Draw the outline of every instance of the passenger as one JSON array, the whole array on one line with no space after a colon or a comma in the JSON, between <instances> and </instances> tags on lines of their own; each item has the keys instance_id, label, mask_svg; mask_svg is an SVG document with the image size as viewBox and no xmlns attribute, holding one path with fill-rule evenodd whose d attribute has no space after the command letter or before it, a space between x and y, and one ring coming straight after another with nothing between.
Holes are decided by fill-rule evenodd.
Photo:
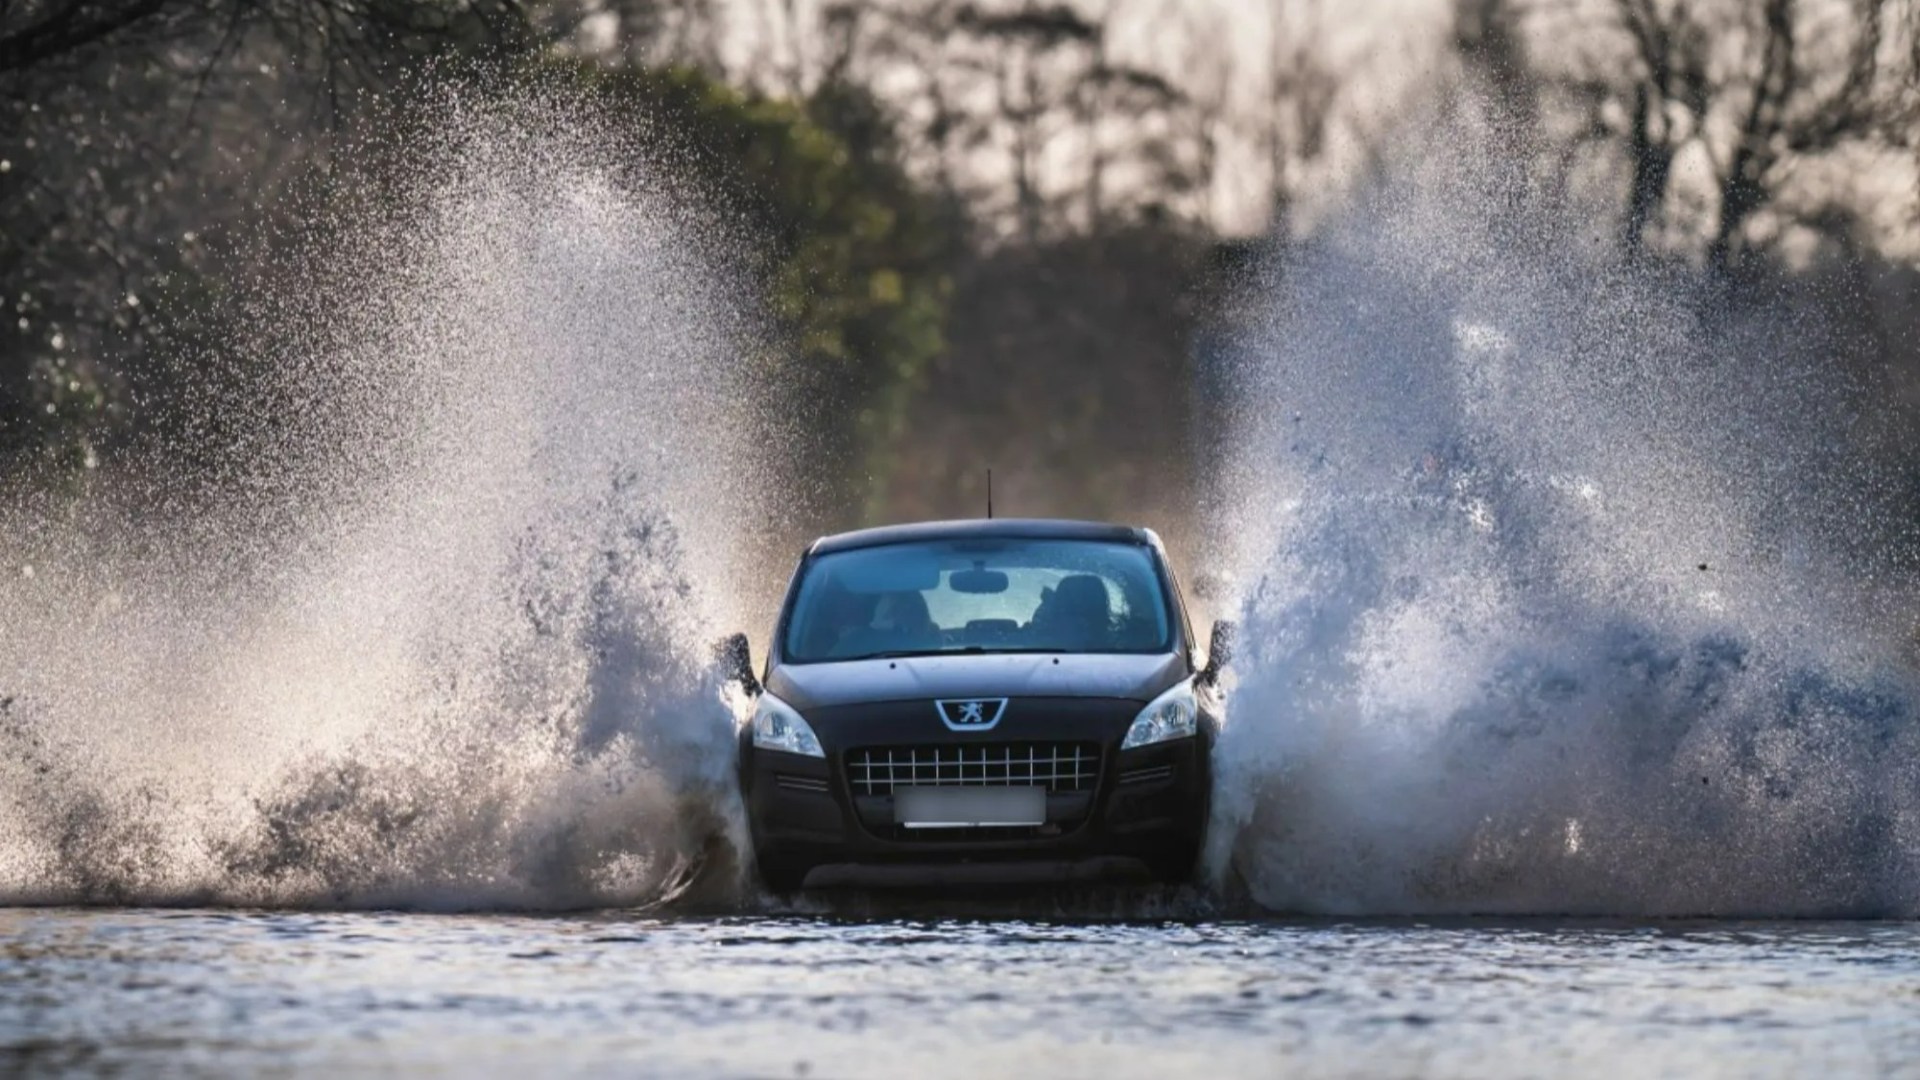
<instances>
[{"instance_id":1,"label":"passenger","mask_svg":"<svg viewBox=\"0 0 1920 1080\"><path fill-rule=\"evenodd\" d=\"M879 599L871 625L877 630L891 631L902 644L898 647L912 649L931 648L938 644L939 628L931 618L927 602L923 594L917 591L902 591L883 594Z\"/></svg>"},{"instance_id":2,"label":"passenger","mask_svg":"<svg viewBox=\"0 0 1920 1080\"><path fill-rule=\"evenodd\" d=\"M1056 587L1045 595L1032 620L1033 639L1037 646L1076 650L1104 648L1111 644L1113 622L1110 599L1105 582L1097 575L1081 574L1063 577Z\"/></svg>"}]
</instances>

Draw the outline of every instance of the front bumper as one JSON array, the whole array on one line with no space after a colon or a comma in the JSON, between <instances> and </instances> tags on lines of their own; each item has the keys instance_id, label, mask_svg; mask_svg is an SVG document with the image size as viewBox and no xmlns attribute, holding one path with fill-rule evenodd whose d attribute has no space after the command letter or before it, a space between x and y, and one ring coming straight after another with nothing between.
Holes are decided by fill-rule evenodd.
<instances>
[{"instance_id":1,"label":"front bumper","mask_svg":"<svg viewBox=\"0 0 1920 1080\"><path fill-rule=\"evenodd\" d=\"M757 749L742 738L742 781L757 857L767 882L776 888L889 887L960 885L1023 885L1133 879L1179 880L1188 876L1203 839L1210 801L1210 725L1203 724L1201 735L1125 751L1118 749L1125 725L1089 710L1064 710L1059 723L993 733L1009 739L1087 739L1101 746L1101 761L1090 791L1050 794L1047 825L1036 828L910 830L894 824L891 795L857 794L846 764L850 744L871 745L885 733L852 731L850 740L829 735L834 725L816 722L827 753L823 759ZM964 733L928 740L963 746L980 736Z\"/></svg>"}]
</instances>

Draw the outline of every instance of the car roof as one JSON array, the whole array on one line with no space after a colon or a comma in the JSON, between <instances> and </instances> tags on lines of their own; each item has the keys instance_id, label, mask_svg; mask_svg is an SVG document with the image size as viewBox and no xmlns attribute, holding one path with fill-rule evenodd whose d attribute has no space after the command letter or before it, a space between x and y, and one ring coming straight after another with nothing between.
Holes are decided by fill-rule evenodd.
<instances>
[{"instance_id":1,"label":"car roof","mask_svg":"<svg viewBox=\"0 0 1920 1080\"><path fill-rule=\"evenodd\" d=\"M1105 523L1060 519L994 518L920 522L871 528L820 537L807 550L812 555L912 541L982 538L1040 538L1142 543L1159 548L1159 538L1149 529Z\"/></svg>"}]
</instances>

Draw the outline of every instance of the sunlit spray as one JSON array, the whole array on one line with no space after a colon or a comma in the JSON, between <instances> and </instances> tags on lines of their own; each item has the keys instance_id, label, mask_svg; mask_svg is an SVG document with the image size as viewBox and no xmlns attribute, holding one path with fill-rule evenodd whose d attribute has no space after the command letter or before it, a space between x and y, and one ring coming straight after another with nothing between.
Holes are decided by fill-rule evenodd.
<instances>
[{"instance_id":1,"label":"sunlit spray","mask_svg":"<svg viewBox=\"0 0 1920 1080\"><path fill-rule=\"evenodd\" d=\"M1237 681L1217 759L1221 781L1210 863L1216 882L1268 909L1340 913L1500 912L1755 915L1902 914L1920 912L1920 746L1911 653L1916 583L1912 527L1894 511L1896 489L1854 437L1861 393L1835 363L1846 342L1787 306L1730 307L1738 296L1695 273L1619 259L1597 212L1529 177L1499 134L1469 109L1397 151L1383 180L1310 243L1275 252L1257 288L1256 316L1222 364L1239 406L1226 424L1222 537L1241 589Z\"/></svg>"},{"instance_id":2,"label":"sunlit spray","mask_svg":"<svg viewBox=\"0 0 1920 1080\"><path fill-rule=\"evenodd\" d=\"M656 902L740 861L732 720L709 645L740 614L727 607L755 458L751 402L765 397L755 360L767 354L726 256L741 245L674 178L673 148L562 91L430 93L405 128L349 144L285 247L295 264L242 299L251 330L202 364L173 433L107 470L86 499L20 491L0 511L0 902L166 901L552 907Z\"/></svg>"}]
</instances>

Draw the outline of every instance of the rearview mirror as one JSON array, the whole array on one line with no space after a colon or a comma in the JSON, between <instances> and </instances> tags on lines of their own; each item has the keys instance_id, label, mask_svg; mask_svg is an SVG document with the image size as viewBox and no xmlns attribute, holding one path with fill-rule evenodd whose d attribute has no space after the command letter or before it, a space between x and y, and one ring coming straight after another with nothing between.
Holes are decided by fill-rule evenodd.
<instances>
[{"instance_id":1,"label":"rearview mirror","mask_svg":"<svg viewBox=\"0 0 1920 1080\"><path fill-rule=\"evenodd\" d=\"M1210 684L1217 682L1221 674L1231 661L1237 628L1232 620L1217 620L1212 626L1206 666L1200 674L1201 681Z\"/></svg>"},{"instance_id":2,"label":"rearview mirror","mask_svg":"<svg viewBox=\"0 0 1920 1080\"><path fill-rule=\"evenodd\" d=\"M956 592L966 594L996 594L1005 592L1009 587L1009 576L1003 572L976 568L971 570L953 572L949 579L949 587Z\"/></svg>"},{"instance_id":3,"label":"rearview mirror","mask_svg":"<svg viewBox=\"0 0 1920 1080\"><path fill-rule=\"evenodd\" d=\"M724 681L738 681L747 694L756 695L760 692L761 686L753 670L748 639L744 633L733 633L716 645L715 653Z\"/></svg>"}]
</instances>

